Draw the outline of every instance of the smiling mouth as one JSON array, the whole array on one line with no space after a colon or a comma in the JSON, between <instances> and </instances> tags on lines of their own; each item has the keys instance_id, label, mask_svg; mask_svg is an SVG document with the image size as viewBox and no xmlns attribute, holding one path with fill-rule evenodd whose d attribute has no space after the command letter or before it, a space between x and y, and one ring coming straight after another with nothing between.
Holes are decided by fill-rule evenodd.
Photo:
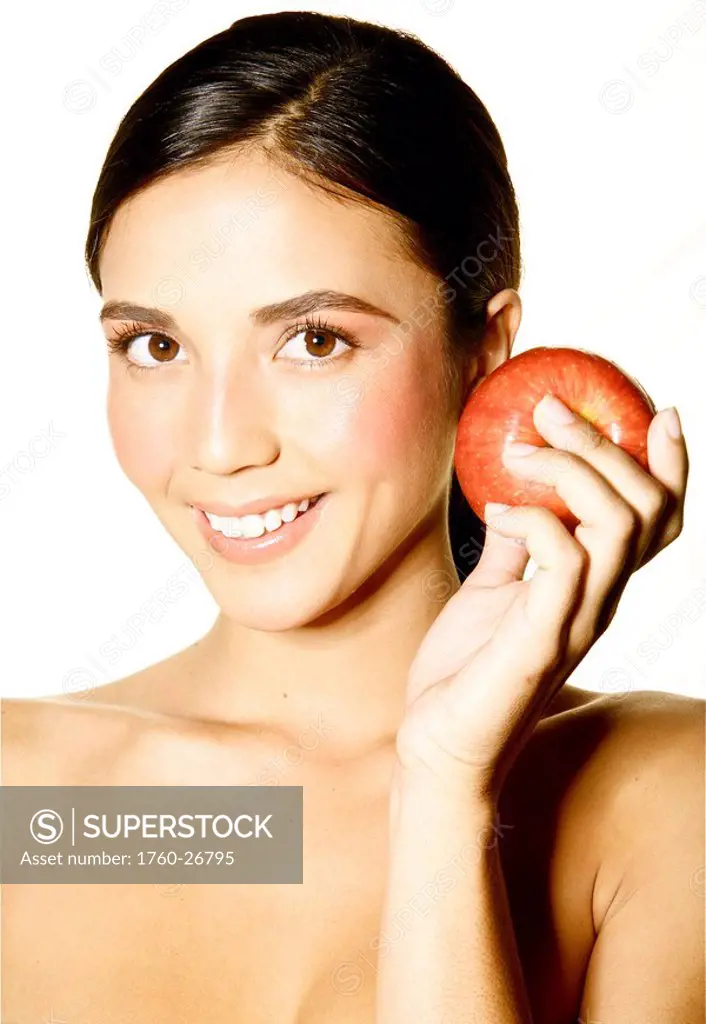
<instances>
[{"instance_id":1,"label":"smiling mouth","mask_svg":"<svg viewBox=\"0 0 706 1024\"><path fill-rule=\"evenodd\" d=\"M262 514L250 514L239 517L231 517L215 515L204 509L201 510L214 530L231 539L256 539L267 533L275 533L283 527L306 514L324 496L324 492L311 498L305 498L300 503L290 502L279 508L271 509Z\"/></svg>"}]
</instances>

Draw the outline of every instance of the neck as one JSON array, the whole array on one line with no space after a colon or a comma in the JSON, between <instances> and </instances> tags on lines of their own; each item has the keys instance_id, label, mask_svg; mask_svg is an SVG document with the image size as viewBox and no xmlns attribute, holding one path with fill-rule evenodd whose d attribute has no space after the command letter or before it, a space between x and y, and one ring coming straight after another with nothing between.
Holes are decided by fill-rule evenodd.
<instances>
[{"instance_id":1,"label":"neck","mask_svg":"<svg viewBox=\"0 0 706 1024\"><path fill-rule=\"evenodd\" d=\"M398 552L345 602L305 627L279 632L254 631L220 615L207 635L184 653L189 661L181 694L171 693L182 711L221 723L278 730L293 742L306 733L312 746L316 736L325 738L328 749L349 757L392 743L404 715L407 673L422 639L459 584L445 527L427 533L411 550Z\"/></svg>"}]
</instances>

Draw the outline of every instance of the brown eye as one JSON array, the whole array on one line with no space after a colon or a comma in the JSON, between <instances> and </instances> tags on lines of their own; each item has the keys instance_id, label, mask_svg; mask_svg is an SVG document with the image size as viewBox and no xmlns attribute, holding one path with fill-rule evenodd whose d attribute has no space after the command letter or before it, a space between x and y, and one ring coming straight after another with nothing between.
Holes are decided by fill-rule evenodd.
<instances>
[{"instance_id":1,"label":"brown eye","mask_svg":"<svg viewBox=\"0 0 706 1024\"><path fill-rule=\"evenodd\" d=\"M330 355L335 348L337 338L330 330L310 329L304 333L304 343L308 353L324 357Z\"/></svg>"},{"instance_id":2,"label":"brown eye","mask_svg":"<svg viewBox=\"0 0 706 1024\"><path fill-rule=\"evenodd\" d=\"M174 340L159 335L154 334L146 336L151 339L147 346L147 351L150 356L156 360L162 362L173 361L174 355L179 346ZM170 356L170 348L172 351Z\"/></svg>"},{"instance_id":3,"label":"brown eye","mask_svg":"<svg viewBox=\"0 0 706 1024\"><path fill-rule=\"evenodd\" d=\"M320 364L326 365L329 361L333 361L355 347L352 343L332 329L317 326L302 327L291 335L276 357L286 359L292 362L313 366Z\"/></svg>"},{"instance_id":4,"label":"brown eye","mask_svg":"<svg viewBox=\"0 0 706 1024\"><path fill-rule=\"evenodd\" d=\"M145 369L152 369L160 365L184 361L185 355L179 343L168 337L154 332L144 332L130 331L109 342L110 349L122 351L128 361L138 367Z\"/></svg>"}]
</instances>

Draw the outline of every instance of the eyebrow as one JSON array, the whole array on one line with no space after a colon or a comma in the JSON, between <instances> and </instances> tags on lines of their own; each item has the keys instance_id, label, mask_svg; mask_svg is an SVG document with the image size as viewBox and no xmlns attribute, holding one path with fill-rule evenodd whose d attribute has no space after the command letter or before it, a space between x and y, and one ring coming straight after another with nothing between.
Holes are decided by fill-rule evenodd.
<instances>
[{"instance_id":1,"label":"eyebrow","mask_svg":"<svg viewBox=\"0 0 706 1024\"><path fill-rule=\"evenodd\" d=\"M305 315L323 307L354 312L359 312L387 319L395 324L400 324L399 320L390 313L359 297L333 290L312 290L297 296L275 303L260 307L250 313L250 317L258 325L268 325L278 321ZM174 330L178 326L175 318L160 308L137 305L129 302L116 300L108 302L102 307L99 316L101 322L107 319L129 319L154 324L161 328Z\"/></svg>"}]
</instances>

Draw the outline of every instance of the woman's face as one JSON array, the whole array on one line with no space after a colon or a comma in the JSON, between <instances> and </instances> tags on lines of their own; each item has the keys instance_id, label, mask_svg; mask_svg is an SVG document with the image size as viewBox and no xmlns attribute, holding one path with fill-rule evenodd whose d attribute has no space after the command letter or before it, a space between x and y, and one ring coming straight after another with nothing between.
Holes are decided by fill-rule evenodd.
<instances>
[{"instance_id":1,"label":"woman's face","mask_svg":"<svg viewBox=\"0 0 706 1024\"><path fill-rule=\"evenodd\" d=\"M141 333L125 353L111 352L107 414L117 459L179 546L193 559L224 615L256 629L281 630L308 623L343 602L406 542L445 536L444 504L452 467L458 400L447 384L442 353L444 306L435 278L405 257L397 230L386 214L355 203L341 202L252 153L173 175L124 204L114 218L100 263L104 302L156 308L174 320L169 328L145 311L137 315L115 310L102 322L109 341L127 327ZM211 547L198 525L199 512L284 495L296 499L326 493L316 524L288 549L258 562L231 561L220 554L222 537ZM303 315L283 307L319 290L328 294ZM306 327L307 317L323 326Z\"/></svg>"}]
</instances>

